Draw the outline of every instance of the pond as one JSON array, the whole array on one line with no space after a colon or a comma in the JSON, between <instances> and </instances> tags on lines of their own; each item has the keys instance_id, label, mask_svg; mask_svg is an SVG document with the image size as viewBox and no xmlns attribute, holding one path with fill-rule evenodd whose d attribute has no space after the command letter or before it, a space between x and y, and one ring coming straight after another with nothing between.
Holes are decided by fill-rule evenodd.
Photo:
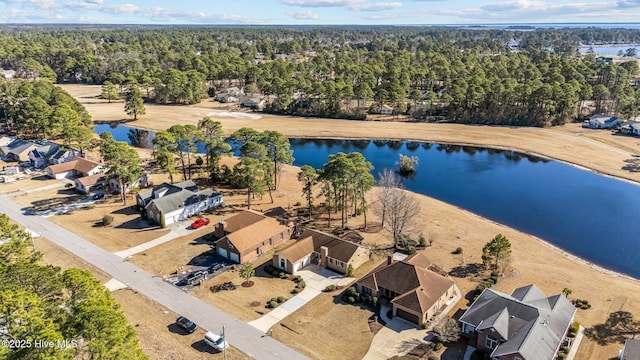
<instances>
[{"instance_id":1,"label":"pond","mask_svg":"<svg viewBox=\"0 0 640 360\"><path fill-rule=\"evenodd\" d=\"M404 179L404 185L408 189L460 207L484 217L534 235L584 259L610 269L640 278L640 222L638 218L640 199L640 186L604 176L562 163L516 152L463 146L402 141L302 139L290 139L297 166L308 164L316 168L322 167L331 153L360 151L375 167L374 175L386 168L395 169L400 154L419 157L414 177ZM129 142L130 128L98 125L95 132L111 131L116 139ZM148 139L153 134L143 134L132 138Z\"/></svg>"}]
</instances>

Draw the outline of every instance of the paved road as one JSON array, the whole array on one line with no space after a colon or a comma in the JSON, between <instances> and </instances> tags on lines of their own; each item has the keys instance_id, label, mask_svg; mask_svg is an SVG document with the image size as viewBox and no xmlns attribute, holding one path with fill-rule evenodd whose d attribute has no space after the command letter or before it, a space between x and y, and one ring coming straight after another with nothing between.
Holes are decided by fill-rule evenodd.
<instances>
[{"instance_id":1,"label":"paved road","mask_svg":"<svg viewBox=\"0 0 640 360\"><path fill-rule=\"evenodd\" d=\"M268 336L252 326L238 320L186 293L157 277L153 276L140 268L116 255L108 252L42 217L23 215L19 206L14 203L6 196L0 196L1 211L7 214L11 218L57 244L109 274L114 278L130 286L146 296L173 311L191 319L204 329L220 333L224 324L227 340L231 344L251 357L268 360L274 359L305 359L307 358Z\"/></svg>"}]
</instances>

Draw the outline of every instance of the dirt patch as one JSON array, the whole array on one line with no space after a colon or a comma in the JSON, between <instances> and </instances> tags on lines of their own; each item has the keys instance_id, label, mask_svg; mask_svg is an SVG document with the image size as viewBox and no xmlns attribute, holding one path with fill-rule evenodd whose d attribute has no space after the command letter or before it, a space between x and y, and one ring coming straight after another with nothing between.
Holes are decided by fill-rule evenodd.
<instances>
[{"instance_id":1,"label":"dirt patch","mask_svg":"<svg viewBox=\"0 0 640 360\"><path fill-rule=\"evenodd\" d=\"M282 342L313 359L361 359L367 352L373 336L367 320L373 315L371 310L357 306L338 303L334 303L334 295L338 297L339 294L322 293L278 324L272 328L272 337Z\"/></svg>"},{"instance_id":2,"label":"dirt patch","mask_svg":"<svg viewBox=\"0 0 640 360\"><path fill-rule=\"evenodd\" d=\"M247 288L251 287L255 285L255 282L253 281L244 281L246 282L242 282L241 286ZM256 302L252 302L251 305L254 306L252 305Z\"/></svg>"}]
</instances>

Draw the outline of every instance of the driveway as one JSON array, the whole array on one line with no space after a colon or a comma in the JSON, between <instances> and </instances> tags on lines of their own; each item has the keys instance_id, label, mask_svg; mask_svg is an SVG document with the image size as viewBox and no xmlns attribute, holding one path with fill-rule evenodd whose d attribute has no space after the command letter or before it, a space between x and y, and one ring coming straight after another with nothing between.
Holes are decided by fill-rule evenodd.
<instances>
[{"instance_id":1,"label":"driveway","mask_svg":"<svg viewBox=\"0 0 640 360\"><path fill-rule=\"evenodd\" d=\"M224 324L228 342L240 350L253 358L270 360L283 359L306 359L306 357L268 336L264 336L264 332L259 330L252 326L240 321L179 289L159 278L155 277L131 263L112 253L108 252L42 217L23 215L19 206L11 201L8 196L0 196L0 201L3 205L2 211L17 222L55 243L112 276L116 280L123 283L171 310L191 319L204 329L209 331L220 332Z\"/></svg>"},{"instance_id":2,"label":"driveway","mask_svg":"<svg viewBox=\"0 0 640 360\"><path fill-rule=\"evenodd\" d=\"M390 319L386 316L390 308L382 306L380 312L380 317L387 324L374 336L368 352L362 360L385 360L395 356L400 356L405 355L419 343L429 341L432 337L429 333L429 329L418 329L416 324L407 321L398 317ZM432 324L437 324L448 314L461 298L458 288L454 284L454 298L449 303L445 309L440 313Z\"/></svg>"},{"instance_id":3,"label":"driveway","mask_svg":"<svg viewBox=\"0 0 640 360\"><path fill-rule=\"evenodd\" d=\"M306 284L304 290L284 303L260 318L247 323L266 333L269 329L294 312L321 293L328 285L345 286L351 283L355 279L346 277L320 266L312 264L299 271L295 274L302 276Z\"/></svg>"},{"instance_id":4,"label":"driveway","mask_svg":"<svg viewBox=\"0 0 640 360\"><path fill-rule=\"evenodd\" d=\"M133 247L114 253L121 258L127 258L138 253L145 251L154 247L170 241L179 237L184 236L192 232L210 228L206 226L198 229L190 229L189 224L190 224L190 220L172 224L169 226L170 232L160 237L134 247ZM204 231L203 235L207 233Z\"/></svg>"}]
</instances>

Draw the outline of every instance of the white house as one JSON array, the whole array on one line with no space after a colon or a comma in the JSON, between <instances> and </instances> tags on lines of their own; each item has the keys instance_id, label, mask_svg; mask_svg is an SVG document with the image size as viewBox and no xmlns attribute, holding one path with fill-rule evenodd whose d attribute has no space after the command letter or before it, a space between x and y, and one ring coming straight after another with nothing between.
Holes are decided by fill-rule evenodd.
<instances>
[{"instance_id":1,"label":"white house","mask_svg":"<svg viewBox=\"0 0 640 360\"><path fill-rule=\"evenodd\" d=\"M6 175L14 175L19 173L20 172L20 168L19 165L8 165L10 166L5 166L3 169Z\"/></svg>"},{"instance_id":2,"label":"white house","mask_svg":"<svg viewBox=\"0 0 640 360\"><path fill-rule=\"evenodd\" d=\"M155 221L163 227L176 222L188 219L191 216L196 215L204 211L215 207L224 205L223 196L220 192L210 189L198 191L195 185L190 179L183 182L175 184L164 183L155 187L141 191L137 195L137 204L145 209L149 219Z\"/></svg>"},{"instance_id":3,"label":"white house","mask_svg":"<svg viewBox=\"0 0 640 360\"><path fill-rule=\"evenodd\" d=\"M590 117L589 122L589 127L595 129L611 129L615 127L623 122L623 120L617 117L613 117L600 114L595 114Z\"/></svg>"},{"instance_id":4,"label":"white house","mask_svg":"<svg viewBox=\"0 0 640 360\"><path fill-rule=\"evenodd\" d=\"M45 170L48 176L55 179L59 179L68 178L89 176L105 172L105 168L102 164L83 158L77 157L72 160L67 162L48 166Z\"/></svg>"},{"instance_id":5,"label":"white house","mask_svg":"<svg viewBox=\"0 0 640 360\"><path fill-rule=\"evenodd\" d=\"M380 107L380 114L383 115L392 115L393 113L393 108L385 104Z\"/></svg>"},{"instance_id":6,"label":"white house","mask_svg":"<svg viewBox=\"0 0 640 360\"><path fill-rule=\"evenodd\" d=\"M99 186L104 185L105 181L105 175L102 173L92 175L78 178L74 180L76 190L80 192L85 194L89 194L93 190L97 189Z\"/></svg>"}]
</instances>

